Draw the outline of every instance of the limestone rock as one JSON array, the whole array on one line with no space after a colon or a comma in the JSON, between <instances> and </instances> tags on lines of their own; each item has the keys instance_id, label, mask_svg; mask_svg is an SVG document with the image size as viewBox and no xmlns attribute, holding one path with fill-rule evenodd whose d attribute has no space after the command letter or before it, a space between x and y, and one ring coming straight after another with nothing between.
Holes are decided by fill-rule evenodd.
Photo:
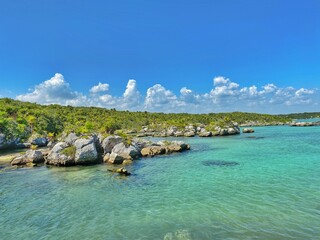
<instances>
[{"instance_id":1,"label":"limestone rock","mask_svg":"<svg viewBox=\"0 0 320 240\"><path fill-rule=\"evenodd\" d=\"M95 144L94 138L93 137L89 139L79 139L75 141L74 146L76 147L75 160L75 164L80 165L94 164L99 162L98 159L98 155Z\"/></svg>"},{"instance_id":2,"label":"limestone rock","mask_svg":"<svg viewBox=\"0 0 320 240\"><path fill-rule=\"evenodd\" d=\"M198 134L199 137L208 137L212 136L212 132L210 131L200 131Z\"/></svg>"},{"instance_id":3,"label":"limestone rock","mask_svg":"<svg viewBox=\"0 0 320 240\"><path fill-rule=\"evenodd\" d=\"M174 136L177 137L183 137L184 136L184 132L182 131L176 131L175 133L174 131Z\"/></svg>"},{"instance_id":4,"label":"limestone rock","mask_svg":"<svg viewBox=\"0 0 320 240\"><path fill-rule=\"evenodd\" d=\"M120 155L116 153L112 152L113 153L109 154L109 157L107 161L112 164L122 164L125 159ZM129 160L131 159L126 159Z\"/></svg>"},{"instance_id":5,"label":"limestone rock","mask_svg":"<svg viewBox=\"0 0 320 240\"><path fill-rule=\"evenodd\" d=\"M73 145L75 141L79 138L74 132L72 132L69 134L68 135L65 139L64 141L70 145Z\"/></svg>"},{"instance_id":6,"label":"limestone rock","mask_svg":"<svg viewBox=\"0 0 320 240\"><path fill-rule=\"evenodd\" d=\"M146 147L141 150L141 154L144 158L146 156L150 156L152 157L156 155L158 155L165 154L166 152L166 148L162 146L148 146L150 147Z\"/></svg>"},{"instance_id":7,"label":"limestone rock","mask_svg":"<svg viewBox=\"0 0 320 240\"><path fill-rule=\"evenodd\" d=\"M50 151L48 155L46 160L46 164L60 166L70 166L75 165L75 159L74 161L75 156L73 155L69 155L69 156L65 153L63 153L63 150L69 147L70 149L70 146L65 142L58 142Z\"/></svg>"},{"instance_id":8,"label":"limestone rock","mask_svg":"<svg viewBox=\"0 0 320 240\"><path fill-rule=\"evenodd\" d=\"M28 163L32 163L36 164L38 163L42 163L44 162L44 158L42 152L38 150L29 150L23 155L19 156L15 158L11 161L11 165L24 165Z\"/></svg>"},{"instance_id":9,"label":"limestone rock","mask_svg":"<svg viewBox=\"0 0 320 240\"><path fill-rule=\"evenodd\" d=\"M112 148L112 153L115 153L122 157L124 158L122 159L130 159L128 160L137 159L139 157L140 153L136 147L132 145L130 145L128 146L123 143L118 143L120 144L115 145L113 149Z\"/></svg>"},{"instance_id":10,"label":"limestone rock","mask_svg":"<svg viewBox=\"0 0 320 240\"><path fill-rule=\"evenodd\" d=\"M117 173L128 176L129 175L130 175L132 174L128 172L126 168L123 167L118 169L117 168L116 173Z\"/></svg>"},{"instance_id":11,"label":"limestone rock","mask_svg":"<svg viewBox=\"0 0 320 240\"><path fill-rule=\"evenodd\" d=\"M254 131L254 129L252 128L245 128L241 131L244 133L253 133Z\"/></svg>"},{"instance_id":12,"label":"limestone rock","mask_svg":"<svg viewBox=\"0 0 320 240\"><path fill-rule=\"evenodd\" d=\"M31 144L36 145L39 147L47 146L48 140L46 137L38 137L31 139Z\"/></svg>"},{"instance_id":13,"label":"limestone rock","mask_svg":"<svg viewBox=\"0 0 320 240\"><path fill-rule=\"evenodd\" d=\"M141 151L141 149L145 148L145 147L153 145L152 144L152 142L148 140L140 138L134 138L132 141L133 145L140 151Z\"/></svg>"},{"instance_id":14,"label":"limestone rock","mask_svg":"<svg viewBox=\"0 0 320 240\"><path fill-rule=\"evenodd\" d=\"M235 128L228 127L230 128L227 129L228 135L232 135L237 134L237 132Z\"/></svg>"},{"instance_id":15,"label":"limestone rock","mask_svg":"<svg viewBox=\"0 0 320 240\"><path fill-rule=\"evenodd\" d=\"M128 160L124 160L122 164L127 165L129 165L133 163L133 161L131 160L126 159Z\"/></svg>"},{"instance_id":16,"label":"limestone rock","mask_svg":"<svg viewBox=\"0 0 320 240\"><path fill-rule=\"evenodd\" d=\"M102 146L104 153L104 154L111 153L111 152L115 145L116 145L122 142L123 140L120 136L114 135L116 136L109 136L102 141Z\"/></svg>"},{"instance_id":17,"label":"limestone rock","mask_svg":"<svg viewBox=\"0 0 320 240\"><path fill-rule=\"evenodd\" d=\"M184 134L185 137L194 137L195 135L195 131L191 130L192 131L186 131Z\"/></svg>"},{"instance_id":18,"label":"limestone rock","mask_svg":"<svg viewBox=\"0 0 320 240\"><path fill-rule=\"evenodd\" d=\"M122 167L123 168L113 169L108 169L108 171L121 174L122 175L128 176L132 174L128 172L126 168Z\"/></svg>"}]
</instances>

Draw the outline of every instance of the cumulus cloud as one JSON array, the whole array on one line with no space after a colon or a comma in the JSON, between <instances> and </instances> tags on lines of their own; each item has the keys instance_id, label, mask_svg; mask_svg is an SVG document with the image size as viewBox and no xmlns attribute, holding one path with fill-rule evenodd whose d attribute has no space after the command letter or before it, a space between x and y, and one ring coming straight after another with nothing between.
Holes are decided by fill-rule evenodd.
<instances>
[{"instance_id":1,"label":"cumulus cloud","mask_svg":"<svg viewBox=\"0 0 320 240\"><path fill-rule=\"evenodd\" d=\"M29 93L24 94L16 96L17 100L35 102L45 104L51 104L55 103L60 104L64 104L69 102L76 101L84 97L81 94L74 91L71 91L69 83L65 82L63 75L57 72L51 79L47 80L40 84L35 86Z\"/></svg>"},{"instance_id":2,"label":"cumulus cloud","mask_svg":"<svg viewBox=\"0 0 320 240\"><path fill-rule=\"evenodd\" d=\"M178 97L169 90L165 89L162 85L158 84L156 84L148 89L146 95L144 105L146 109L153 109L151 110L163 109L167 108L168 109L172 109L176 103L177 98Z\"/></svg>"},{"instance_id":3,"label":"cumulus cloud","mask_svg":"<svg viewBox=\"0 0 320 240\"><path fill-rule=\"evenodd\" d=\"M109 89L109 84L105 83L99 83L91 88L88 95L81 93L72 90L68 82L66 82L62 74L56 73L52 78L37 85L32 89L28 93L16 96L17 100L36 102L43 104L55 104L81 106L94 106L110 108L115 108L119 110L150 111L204 113L213 112L244 111L274 113L300 111L316 111L320 100L319 89L312 89L287 87L281 88L272 83L267 84L261 87L255 85L239 87L240 85L223 76L218 76L213 79L213 88L204 93L197 93L186 87L182 87L178 95L158 83L147 89L146 94L141 94L138 89L136 80L130 78L122 95L118 96L114 96L106 93Z\"/></svg>"},{"instance_id":4,"label":"cumulus cloud","mask_svg":"<svg viewBox=\"0 0 320 240\"><path fill-rule=\"evenodd\" d=\"M229 83L230 81L229 79L222 76L217 76L219 77L215 77L213 80L213 82L214 86L225 85Z\"/></svg>"},{"instance_id":5,"label":"cumulus cloud","mask_svg":"<svg viewBox=\"0 0 320 240\"><path fill-rule=\"evenodd\" d=\"M99 82L99 84L95 86L94 86L90 89L90 93L94 93L94 94L96 93L105 92L109 90L109 84L103 84Z\"/></svg>"}]
</instances>

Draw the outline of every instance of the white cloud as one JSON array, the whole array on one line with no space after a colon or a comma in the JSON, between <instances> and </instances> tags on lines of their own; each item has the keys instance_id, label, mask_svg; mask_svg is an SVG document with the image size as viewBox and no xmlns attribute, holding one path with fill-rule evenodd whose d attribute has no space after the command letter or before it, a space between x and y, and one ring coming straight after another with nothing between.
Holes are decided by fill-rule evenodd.
<instances>
[{"instance_id":1,"label":"white cloud","mask_svg":"<svg viewBox=\"0 0 320 240\"><path fill-rule=\"evenodd\" d=\"M167 90L161 85L159 83L148 89L147 92L144 105L146 109L152 109L150 110L157 109L163 109L170 108L170 109L174 106L177 99L177 96L173 94L170 90Z\"/></svg>"},{"instance_id":2,"label":"white cloud","mask_svg":"<svg viewBox=\"0 0 320 240\"><path fill-rule=\"evenodd\" d=\"M180 93L183 95L187 95L192 94L192 90L185 88L187 87L182 87L184 88L181 88Z\"/></svg>"},{"instance_id":3,"label":"white cloud","mask_svg":"<svg viewBox=\"0 0 320 240\"><path fill-rule=\"evenodd\" d=\"M230 81L229 79L222 76L218 76L213 79L213 84L214 86L225 85L229 83Z\"/></svg>"},{"instance_id":4,"label":"white cloud","mask_svg":"<svg viewBox=\"0 0 320 240\"><path fill-rule=\"evenodd\" d=\"M295 95L300 97L301 96L306 95L310 95L314 93L314 90L310 90L303 88L301 88L295 92Z\"/></svg>"},{"instance_id":5,"label":"white cloud","mask_svg":"<svg viewBox=\"0 0 320 240\"><path fill-rule=\"evenodd\" d=\"M277 88L274 84L268 84L264 86L263 87L263 92L266 93L270 93L274 92Z\"/></svg>"},{"instance_id":6,"label":"white cloud","mask_svg":"<svg viewBox=\"0 0 320 240\"><path fill-rule=\"evenodd\" d=\"M130 79L127 84L125 91L122 98L119 99L119 105L120 109L127 110L129 109L134 110L141 110L141 106L142 98L140 93L137 88L137 85L136 80L132 79Z\"/></svg>"},{"instance_id":7,"label":"white cloud","mask_svg":"<svg viewBox=\"0 0 320 240\"><path fill-rule=\"evenodd\" d=\"M19 100L23 101L36 102L44 104L51 104L53 103L64 104L69 101L74 101L74 100L82 97L80 93L75 92L70 89L69 83L65 82L62 74L56 73L51 79L47 80L40 84L35 86L30 93L23 94L16 97Z\"/></svg>"},{"instance_id":8,"label":"white cloud","mask_svg":"<svg viewBox=\"0 0 320 240\"><path fill-rule=\"evenodd\" d=\"M62 74L58 73L51 78L37 85L31 90L28 93L16 96L17 99L24 101L37 102L43 104L51 104L55 103L63 105L84 106L94 106L110 108L115 108L119 110L170 112L184 112L197 113L216 112L239 111L262 112L272 113L306 111L317 111L320 99L319 89L312 89L287 87L281 88L272 83L264 85L260 88L255 85L240 87L239 83L233 82L227 78L221 76L213 78L213 89L201 94L195 93L193 90L186 87L182 87L178 96L160 84L156 84L148 89L145 94L141 94L138 89L136 80L132 79L128 80L126 87L122 95L118 96L104 93L109 90L109 84L105 83L100 83L89 90L89 94L87 95L72 90L68 82L65 81Z\"/></svg>"},{"instance_id":9,"label":"white cloud","mask_svg":"<svg viewBox=\"0 0 320 240\"><path fill-rule=\"evenodd\" d=\"M90 93L95 93L93 94L101 92L105 92L109 90L109 84L103 84L99 82L99 84L95 86L94 86L90 89Z\"/></svg>"}]
</instances>

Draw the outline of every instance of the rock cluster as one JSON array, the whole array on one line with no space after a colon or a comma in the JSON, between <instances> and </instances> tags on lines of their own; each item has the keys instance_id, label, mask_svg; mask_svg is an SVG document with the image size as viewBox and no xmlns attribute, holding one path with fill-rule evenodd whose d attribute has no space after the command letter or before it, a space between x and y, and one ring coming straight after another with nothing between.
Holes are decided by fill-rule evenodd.
<instances>
[{"instance_id":1,"label":"rock cluster","mask_svg":"<svg viewBox=\"0 0 320 240\"><path fill-rule=\"evenodd\" d=\"M190 146L180 141L171 141L173 142L164 141L156 143L152 143L151 141L136 138L129 142L121 137L116 135L103 138L94 134L89 136L78 136L73 133L71 133L63 139L65 140L55 143L45 157L40 150L29 150L24 154L12 160L11 165L25 165L29 163L35 164L44 162L49 165L62 166L87 165L100 163L104 161L113 164L130 164L135 160L142 156L152 156L177 152L181 152L190 149Z\"/></svg>"},{"instance_id":2,"label":"rock cluster","mask_svg":"<svg viewBox=\"0 0 320 240\"><path fill-rule=\"evenodd\" d=\"M73 133L71 133L66 137L65 141L56 143L49 153L46 159L46 164L60 166L85 165L95 164L101 162L101 158L99 158L98 149L100 149L98 137L95 135L90 136L86 136L82 138L78 137Z\"/></svg>"},{"instance_id":3,"label":"rock cluster","mask_svg":"<svg viewBox=\"0 0 320 240\"><path fill-rule=\"evenodd\" d=\"M34 164L43 163L45 160L42 152L38 150L32 150L30 149L24 154L20 156L16 157L11 161L11 165L28 165L30 166Z\"/></svg>"},{"instance_id":4,"label":"rock cluster","mask_svg":"<svg viewBox=\"0 0 320 240\"><path fill-rule=\"evenodd\" d=\"M316 121L318 122L294 122L290 124L290 126L299 127L315 126L320 126L320 121Z\"/></svg>"},{"instance_id":5,"label":"rock cluster","mask_svg":"<svg viewBox=\"0 0 320 240\"><path fill-rule=\"evenodd\" d=\"M168 154L176 152L180 152L191 149L190 148L190 146L181 141L174 141L170 142L166 141L160 141L157 143L155 143L151 145L145 146L145 147L141 149L141 152L142 156L147 157L147 156L152 157L158 155Z\"/></svg>"},{"instance_id":6,"label":"rock cluster","mask_svg":"<svg viewBox=\"0 0 320 240\"><path fill-rule=\"evenodd\" d=\"M133 139L131 145L127 145L123 142L116 144L110 152L106 153L104 157L104 161L109 163L116 164L126 164L131 162L140 157L148 157L148 156L152 157L157 155L168 154L175 152L181 152L190 149L190 146L180 141L174 141L170 142L166 141L161 141L157 143L154 143L150 141L141 139ZM112 137L117 137L116 135Z\"/></svg>"},{"instance_id":7,"label":"rock cluster","mask_svg":"<svg viewBox=\"0 0 320 240\"><path fill-rule=\"evenodd\" d=\"M220 126L215 127L213 130L207 130L205 125L201 124L198 124L200 125L196 127L192 125L189 125L184 128L186 129L181 130L174 126L169 127L167 130L163 130L157 133L158 132L148 132L140 131L137 137L153 136L158 137L193 137L197 135L201 137L222 136L240 134L240 129L237 123L233 123L229 125L231 126L218 127ZM148 129L143 129L146 130Z\"/></svg>"}]
</instances>

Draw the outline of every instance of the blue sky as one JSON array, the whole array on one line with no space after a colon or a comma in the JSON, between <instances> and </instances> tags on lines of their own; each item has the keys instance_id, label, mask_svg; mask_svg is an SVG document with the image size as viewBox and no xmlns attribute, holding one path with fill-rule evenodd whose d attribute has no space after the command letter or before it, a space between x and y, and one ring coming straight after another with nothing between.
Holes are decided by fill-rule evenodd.
<instances>
[{"instance_id":1,"label":"blue sky","mask_svg":"<svg viewBox=\"0 0 320 240\"><path fill-rule=\"evenodd\" d=\"M315 111L320 111L320 13L320 0L288 1L284 0L174 1L107 1L9 0L1 0L0 15L0 96L47 104L53 103L102 107L132 110L175 112L207 112L250 111L271 113Z\"/></svg>"}]
</instances>

